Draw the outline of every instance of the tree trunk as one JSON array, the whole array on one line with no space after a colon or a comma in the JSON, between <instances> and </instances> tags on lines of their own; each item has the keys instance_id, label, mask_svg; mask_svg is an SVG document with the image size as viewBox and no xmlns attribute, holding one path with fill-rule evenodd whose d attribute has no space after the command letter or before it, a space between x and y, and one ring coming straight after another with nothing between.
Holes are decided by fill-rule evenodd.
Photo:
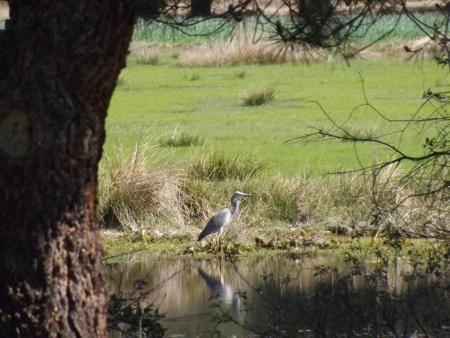
<instances>
[{"instance_id":1,"label":"tree trunk","mask_svg":"<svg viewBox=\"0 0 450 338\"><path fill-rule=\"evenodd\" d=\"M193 0L191 1L191 5L190 16L193 17L206 17L211 15L211 12L212 0Z\"/></svg>"},{"instance_id":2,"label":"tree trunk","mask_svg":"<svg viewBox=\"0 0 450 338\"><path fill-rule=\"evenodd\" d=\"M96 215L97 170L105 135L104 125L107 108L119 73L124 64L134 22L134 0L76 0L42 0L38 1L10 0L10 17L5 30L0 32L0 288L0 337L105 337L107 295L103 278Z\"/></svg>"},{"instance_id":3,"label":"tree trunk","mask_svg":"<svg viewBox=\"0 0 450 338\"><path fill-rule=\"evenodd\" d=\"M141 18L148 19L158 17L163 12L164 8L166 5L166 1L164 0L136 0L136 16Z\"/></svg>"}]
</instances>

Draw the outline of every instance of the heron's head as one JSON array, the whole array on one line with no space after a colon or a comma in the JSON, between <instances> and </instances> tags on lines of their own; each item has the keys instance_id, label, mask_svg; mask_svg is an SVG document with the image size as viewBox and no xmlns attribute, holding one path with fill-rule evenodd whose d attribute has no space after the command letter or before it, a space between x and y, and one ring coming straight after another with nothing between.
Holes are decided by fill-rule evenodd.
<instances>
[{"instance_id":1,"label":"heron's head","mask_svg":"<svg viewBox=\"0 0 450 338\"><path fill-rule=\"evenodd\" d=\"M239 197L243 197L252 196L249 194L238 191L236 191L232 194L231 199L231 204L233 207L233 215L237 213L239 210L239 206L238 199Z\"/></svg>"},{"instance_id":2,"label":"heron's head","mask_svg":"<svg viewBox=\"0 0 450 338\"><path fill-rule=\"evenodd\" d=\"M231 199L237 198L238 197L242 197L251 196L251 194L244 193L239 191L235 191L232 196Z\"/></svg>"}]
</instances>

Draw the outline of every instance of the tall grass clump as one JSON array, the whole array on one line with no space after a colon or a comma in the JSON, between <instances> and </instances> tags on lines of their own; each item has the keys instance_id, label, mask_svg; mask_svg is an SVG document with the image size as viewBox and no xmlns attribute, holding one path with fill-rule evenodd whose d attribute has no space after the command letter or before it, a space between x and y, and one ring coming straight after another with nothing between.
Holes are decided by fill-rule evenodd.
<instances>
[{"instance_id":1,"label":"tall grass clump","mask_svg":"<svg viewBox=\"0 0 450 338\"><path fill-rule=\"evenodd\" d=\"M337 234L349 234L355 231L365 234L381 233L385 230L400 226L412 232L417 232L425 226L429 232L429 224L448 224L439 214L434 215L422 198L406 199L414 193L402 185L399 179L401 175L396 167L376 175L372 173L338 175L315 180L305 172L294 176L264 175L265 165L251 158L242 156L228 156L220 152L196 156L181 170L176 170L167 165L153 165L145 144L139 143L127 154L118 146L114 160L107 158L102 163L99 179L99 196L98 215L105 227L113 227L129 232L149 231L160 234L188 233L193 239L214 210L226 206L233 191L240 190L253 195L243 200L241 216L232 226L229 236L241 240L247 240L263 234L267 237L273 236L274 231L304 229L328 230Z\"/></svg>"},{"instance_id":2,"label":"tall grass clump","mask_svg":"<svg viewBox=\"0 0 450 338\"><path fill-rule=\"evenodd\" d=\"M143 65L150 65L155 66L159 64L160 63L159 56L145 53L141 54L138 54L134 56L134 59L135 63Z\"/></svg>"},{"instance_id":3,"label":"tall grass clump","mask_svg":"<svg viewBox=\"0 0 450 338\"><path fill-rule=\"evenodd\" d=\"M357 175L349 175L336 178L328 178L321 180L313 179L305 173L299 175L288 177L277 175L270 177L261 177L246 183L246 189L252 193L252 198L249 199L249 209L248 216L257 219L261 222L286 222L292 225L304 225L321 229L333 228L335 226L351 226L366 219L370 210L371 192L365 179Z\"/></svg>"},{"instance_id":4,"label":"tall grass clump","mask_svg":"<svg viewBox=\"0 0 450 338\"><path fill-rule=\"evenodd\" d=\"M227 19L201 20L196 24L185 27L181 30L169 25L164 24L163 22L148 21L141 18L135 23L132 40L135 41L142 41L158 43L183 44L223 42L228 40L236 34L236 27L233 31L233 23L228 22ZM355 35L360 38L363 42L372 42L387 32L397 24L396 29L385 39L392 40L404 40L418 38L425 34L409 18L403 15L399 18L399 14L394 13L390 14L387 13L374 23L370 18L360 26ZM251 37L253 33L263 34L264 19L258 18L247 20L246 25L246 29L240 29L238 34L245 34ZM415 16L421 21L431 26L436 22L441 22L446 19L444 15L434 12L428 13L416 13ZM280 15L278 20L284 25L290 25L289 17Z\"/></svg>"},{"instance_id":5,"label":"tall grass clump","mask_svg":"<svg viewBox=\"0 0 450 338\"><path fill-rule=\"evenodd\" d=\"M399 18L399 14L384 14L375 24L371 24L369 19L367 23L369 27L364 24L360 27L356 33L357 36L360 36L360 40L366 42L371 42L384 35L395 26L395 30L384 39L387 40L402 41L411 39L415 39L426 36L425 34L411 19L404 15ZM430 12L428 13L414 13L415 17L422 22L428 24L431 28L435 22L440 23L447 19L441 14L437 12Z\"/></svg>"},{"instance_id":6,"label":"tall grass clump","mask_svg":"<svg viewBox=\"0 0 450 338\"><path fill-rule=\"evenodd\" d=\"M205 143L205 139L197 135L192 135L185 132L179 133L176 133L176 132L171 135L167 137L161 137L159 143L161 146L172 147L185 147L202 145Z\"/></svg>"},{"instance_id":7,"label":"tall grass clump","mask_svg":"<svg viewBox=\"0 0 450 338\"><path fill-rule=\"evenodd\" d=\"M255 88L245 91L241 96L242 101L244 106L258 106L272 102L274 100L276 92L274 88L268 86L263 88Z\"/></svg>"},{"instance_id":8,"label":"tall grass clump","mask_svg":"<svg viewBox=\"0 0 450 338\"><path fill-rule=\"evenodd\" d=\"M147 21L141 18L135 23L132 39L134 41L142 41L159 43L182 44L201 43L226 40L230 37L233 26L234 25L223 19L207 20L200 20L197 24L186 26L181 30L173 26L152 20L153 21Z\"/></svg>"},{"instance_id":9,"label":"tall grass clump","mask_svg":"<svg viewBox=\"0 0 450 338\"><path fill-rule=\"evenodd\" d=\"M201 155L192 159L187 166L187 175L192 178L209 181L222 181L228 179L236 179L243 180L255 177L266 169L266 165L263 163L251 158L237 155L233 156L228 156L221 152L213 152L206 155Z\"/></svg>"},{"instance_id":10,"label":"tall grass clump","mask_svg":"<svg viewBox=\"0 0 450 338\"><path fill-rule=\"evenodd\" d=\"M196 81L200 79L200 75L198 73L194 73L185 77L190 81Z\"/></svg>"},{"instance_id":11,"label":"tall grass clump","mask_svg":"<svg viewBox=\"0 0 450 338\"><path fill-rule=\"evenodd\" d=\"M211 216L212 212L210 207L211 201L211 192L212 188L209 182L204 181L187 177L182 177L180 184L180 189L182 193L183 211L185 218L191 221L199 221L203 223Z\"/></svg>"},{"instance_id":12,"label":"tall grass clump","mask_svg":"<svg viewBox=\"0 0 450 338\"><path fill-rule=\"evenodd\" d=\"M147 161L148 155L143 144L137 144L133 151L128 154L119 147L115 160L107 159L100 171L99 192L99 200L98 215L105 227L115 227L127 231L138 231L142 229L147 229L164 224L169 224L176 228L185 224L182 195L179 184L179 175L176 171L166 167L153 167Z\"/></svg>"},{"instance_id":13,"label":"tall grass clump","mask_svg":"<svg viewBox=\"0 0 450 338\"><path fill-rule=\"evenodd\" d=\"M267 180L259 187L261 199L258 209L265 212L263 213L267 219L280 220L296 224L301 218L301 210L300 206L301 196L304 190L303 187L305 183L300 179L287 178L279 176L275 176Z\"/></svg>"},{"instance_id":14,"label":"tall grass clump","mask_svg":"<svg viewBox=\"0 0 450 338\"><path fill-rule=\"evenodd\" d=\"M384 230L400 227L414 233L431 233L438 228L447 229L449 204L447 199L443 201L439 211L425 196L421 197L400 179L406 175L397 168L387 168L383 171L329 176L322 178L313 178L305 172L293 176L269 175L265 172L266 165L251 157L214 152L194 156L187 162L174 169L174 164L155 164L154 155L149 150L158 151L159 147L147 147L146 142L138 142L133 149L125 151L121 146L116 147L114 158L105 157L100 166L98 216L105 227L131 232L148 231L158 236L184 233L194 238L214 210L229 206L229 199L233 191L239 190L253 195L243 200L241 216L232 225L230 236L244 240L266 233L267 238L280 229L288 234L299 228L298 235L311 229L326 230L339 234L349 234L360 229L362 234L382 234ZM171 146L192 144L191 137L181 137L166 143Z\"/></svg>"},{"instance_id":15,"label":"tall grass clump","mask_svg":"<svg viewBox=\"0 0 450 338\"><path fill-rule=\"evenodd\" d=\"M358 139L374 139L378 136L379 132L379 130L378 126L371 125L367 126L355 125L351 125L349 126L345 126L341 127L344 129L338 131L338 136L342 137L343 142L344 141L351 141L350 139L355 136ZM348 140L345 138L349 138ZM350 137L351 134L352 137Z\"/></svg>"},{"instance_id":16,"label":"tall grass clump","mask_svg":"<svg viewBox=\"0 0 450 338\"><path fill-rule=\"evenodd\" d=\"M122 72L117 79L116 87L118 88L122 88L128 86L130 83L130 81L129 81Z\"/></svg>"},{"instance_id":17,"label":"tall grass clump","mask_svg":"<svg viewBox=\"0 0 450 338\"><path fill-rule=\"evenodd\" d=\"M281 221L292 224L305 223L309 220L310 216L308 208L309 202L315 200L311 192L310 188L314 181L305 174L292 177L286 177L279 175L261 177L246 183L245 189L252 193L252 197L248 200L249 215L253 215L256 222L272 223Z\"/></svg>"},{"instance_id":18,"label":"tall grass clump","mask_svg":"<svg viewBox=\"0 0 450 338\"><path fill-rule=\"evenodd\" d=\"M290 177L274 176L253 180L251 187L245 189L252 193L252 197L249 201L249 208L248 217L255 217L259 222L270 223L281 221L300 227L306 226L317 229L327 230L339 234L348 234L354 231L365 234L371 234L380 233L389 228L399 227L412 233L420 233L425 225L429 228L425 231L432 232L442 224L442 216L437 208L426 203L426 197L414 197L414 192L403 185L400 179L402 175L397 168L388 168L385 173L374 175L374 173L344 174L327 177L321 180L311 178L304 174Z\"/></svg>"},{"instance_id":19,"label":"tall grass clump","mask_svg":"<svg viewBox=\"0 0 450 338\"><path fill-rule=\"evenodd\" d=\"M235 73L236 78L241 79L245 78L246 76L246 71L244 70L240 71Z\"/></svg>"},{"instance_id":20,"label":"tall grass clump","mask_svg":"<svg viewBox=\"0 0 450 338\"><path fill-rule=\"evenodd\" d=\"M180 64L185 67L211 67L232 66L250 64L255 64L262 65L320 61L326 60L326 57L317 51L310 51L299 49L292 50L288 49L281 49L267 41L261 41L257 43L251 42L251 38L242 41L234 40L227 42L219 42L211 44L205 44L197 46L193 46L185 51L180 56Z\"/></svg>"}]
</instances>

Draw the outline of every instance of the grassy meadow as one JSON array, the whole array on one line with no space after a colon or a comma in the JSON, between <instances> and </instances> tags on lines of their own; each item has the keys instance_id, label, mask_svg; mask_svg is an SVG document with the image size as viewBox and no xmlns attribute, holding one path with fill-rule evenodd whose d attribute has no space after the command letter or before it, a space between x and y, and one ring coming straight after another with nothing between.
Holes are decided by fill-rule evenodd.
<instances>
[{"instance_id":1,"label":"grassy meadow","mask_svg":"<svg viewBox=\"0 0 450 338\"><path fill-rule=\"evenodd\" d=\"M428 58L410 61L399 58L355 59L348 63L331 55L312 62L288 62L267 58L262 62L244 58L239 62L211 64L202 67L184 63L182 54L202 47L193 54L198 56L219 44L227 50L226 31L215 37L182 37L178 32L162 31L162 27L138 24L134 36L135 44L145 46L144 53L131 53L121 74L108 111L106 144L100 168L99 213L105 227L133 234L133 241L160 241L165 238L177 238L177 253L192 252L192 242L214 210L228 205L231 193L236 190L252 193L252 197L244 201L241 216L230 226L226 236L230 243L279 248L316 243L320 248L333 246L323 230L341 234L368 231L372 196L369 178L356 175L336 176L326 174L337 171L356 169L393 156L387 150L368 144L355 145L344 141L320 142L285 141L310 133L316 128L334 128L317 103L321 105L330 117L354 134L361 136L385 135L386 139L415 154L420 154L427 131L418 137L418 130L410 129L400 135L395 133L402 125L388 122L366 106L362 81L368 101L389 119L406 119L415 114L427 89L448 90L450 78L447 71ZM394 170L380 202L389 205L408 194L394 181L400 171ZM404 40L421 36L404 22L399 31L390 41L401 46ZM424 221L420 216L425 204L413 200L408 206L407 217L418 224ZM107 253L111 252L114 240L106 243ZM424 107L420 115L429 112L432 107ZM211 250L210 243L200 250ZM430 14L424 14L424 20L431 19ZM391 19L387 16L385 21L387 28Z\"/></svg>"},{"instance_id":2,"label":"grassy meadow","mask_svg":"<svg viewBox=\"0 0 450 338\"><path fill-rule=\"evenodd\" d=\"M389 118L408 118L415 112L422 101L422 94L427 89L448 84L448 74L430 60L417 63L396 60L374 61L354 61L349 66L338 61L325 64L287 64L279 65L194 68L185 69L163 62L157 65L143 65L130 62L121 75L121 82L115 92L111 104L107 121L108 136L105 148L107 156L114 156L114 148L118 141L127 149L131 149L139 138L146 137L149 145L157 147L153 151L156 161L171 162L185 162L196 156L214 151L249 156L266 164L270 173L296 174L305 170L314 177L320 177L329 172L360 167L352 144L341 142L325 142L315 143L293 142L286 145L285 141L305 134L312 131L311 127L330 127L331 125L317 104L311 101L320 102L333 119L341 123L345 121L354 107L364 103L360 74L364 78L366 91L369 101ZM389 133L399 127L385 121L367 108L363 107L354 113L352 119L345 124L349 130L368 135ZM366 164L389 155L370 145L357 147L359 160ZM266 90L273 90L273 98L270 102L259 105L250 105L245 103L246 96ZM182 136L196 137L203 140L189 147L165 146L163 138L176 138ZM414 133L402 140L405 148L411 150L421 150Z\"/></svg>"}]
</instances>

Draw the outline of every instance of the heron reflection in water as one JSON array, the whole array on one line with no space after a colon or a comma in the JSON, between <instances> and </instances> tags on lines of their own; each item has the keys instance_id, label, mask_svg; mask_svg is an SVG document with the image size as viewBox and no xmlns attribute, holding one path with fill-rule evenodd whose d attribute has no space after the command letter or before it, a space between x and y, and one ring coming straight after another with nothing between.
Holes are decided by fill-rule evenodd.
<instances>
[{"instance_id":1,"label":"heron reflection in water","mask_svg":"<svg viewBox=\"0 0 450 338\"><path fill-rule=\"evenodd\" d=\"M198 268L199 275L204 281L211 293L211 297L227 307L229 307L230 313L233 319L240 323L244 322L245 318L246 312L243 308L240 297L239 292L229 283L225 283L222 272L222 270L220 274L220 278L214 277L206 272L202 269Z\"/></svg>"}]
</instances>

